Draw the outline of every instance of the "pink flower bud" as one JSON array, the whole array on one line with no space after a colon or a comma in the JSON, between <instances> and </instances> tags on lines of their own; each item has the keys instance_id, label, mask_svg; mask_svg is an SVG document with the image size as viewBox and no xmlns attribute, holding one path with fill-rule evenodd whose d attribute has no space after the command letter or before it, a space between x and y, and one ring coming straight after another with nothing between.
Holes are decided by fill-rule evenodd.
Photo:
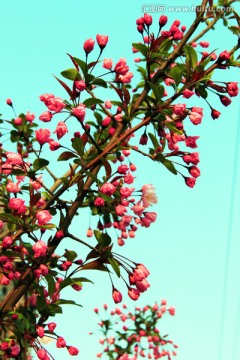
<instances>
[{"instance_id":1,"label":"pink flower bud","mask_svg":"<svg viewBox=\"0 0 240 360\"><path fill-rule=\"evenodd\" d=\"M39 117L40 120L44 122L48 122L51 121L52 117L52 113L50 111L46 111L42 113Z\"/></svg>"},{"instance_id":2,"label":"pink flower bud","mask_svg":"<svg viewBox=\"0 0 240 360\"><path fill-rule=\"evenodd\" d=\"M86 54L90 53L93 49L94 47L94 41L91 37L90 39L87 39L84 43L83 48Z\"/></svg>"},{"instance_id":3,"label":"pink flower bud","mask_svg":"<svg viewBox=\"0 0 240 360\"><path fill-rule=\"evenodd\" d=\"M229 52L225 50L226 51L221 52L219 55L219 60L222 61L228 61L230 58L231 57Z\"/></svg>"},{"instance_id":4,"label":"pink flower bud","mask_svg":"<svg viewBox=\"0 0 240 360\"><path fill-rule=\"evenodd\" d=\"M114 301L116 304L121 302L122 300L122 295L117 289L113 288L112 297Z\"/></svg>"},{"instance_id":5,"label":"pink flower bud","mask_svg":"<svg viewBox=\"0 0 240 360\"><path fill-rule=\"evenodd\" d=\"M96 37L97 42L100 48L103 49L107 44L108 40L108 36L103 35L99 35L99 33Z\"/></svg>"},{"instance_id":6,"label":"pink flower bud","mask_svg":"<svg viewBox=\"0 0 240 360\"><path fill-rule=\"evenodd\" d=\"M48 142L50 138L51 133L49 129L40 129L35 131L36 140L38 141L40 145L42 145Z\"/></svg>"},{"instance_id":7,"label":"pink flower bud","mask_svg":"<svg viewBox=\"0 0 240 360\"><path fill-rule=\"evenodd\" d=\"M57 126L56 130L52 133L56 133L57 135L58 140L62 138L68 131L68 129L66 125L63 121L60 121Z\"/></svg>"},{"instance_id":8,"label":"pink flower bud","mask_svg":"<svg viewBox=\"0 0 240 360\"><path fill-rule=\"evenodd\" d=\"M41 226L41 225L45 225L52 219L52 215L50 214L48 210L42 210L36 213L36 217L38 221L38 225Z\"/></svg>"},{"instance_id":9,"label":"pink flower bud","mask_svg":"<svg viewBox=\"0 0 240 360\"><path fill-rule=\"evenodd\" d=\"M83 104L79 104L77 107L73 108L72 107L72 112L74 115L75 116L81 121L85 120L84 119L86 110L85 111L86 106Z\"/></svg>"},{"instance_id":10,"label":"pink flower bud","mask_svg":"<svg viewBox=\"0 0 240 360\"><path fill-rule=\"evenodd\" d=\"M232 101L231 100L231 99L226 96L219 96L220 98L221 103L225 106L226 106L230 105Z\"/></svg>"},{"instance_id":11,"label":"pink flower bud","mask_svg":"<svg viewBox=\"0 0 240 360\"><path fill-rule=\"evenodd\" d=\"M71 346L67 348L69 349L68 350L69 354L73 356L78 355L79 351L76 347Z\"/></svg>"},{"instance_id":12,"label":"pink flower bud","mask_svg":"<svg viewBox=\"0 0 240 360\"><path fill-rule=\"evenodd\" d=\"M6 104L12 107L12 101L9 97L7 100L6 98Z\"/></svg>"},{"instance_id":13,"label":"pink flower bud","mask_svg":"<svg viewBox=\"0 0 240 360\"><path fill-rule=\"evenodd\" d=\"M211 113L212 118L215 119L220 118L218 117L222 114L220 112L215 109L212 108Z\"/></svg>"},{"instance_id":14,"label":"pink flower bud","mask_svg":"<svg viewBox=\"0 0 240 360\"><path fill-rule=\"evenodd\" d=\"M193 188L195 186L196 180L195 178L191 177L185 177L185 182L188 187Z\"/></svg>"},{"instance_id":15,"label":"pink flower bud","mask_svg":"<svg viewBox=\"0 0 240 360\"><path fill-rule=\"evenodd\" d=\"M112 67L113 62L112 59L104 59L103 64L103 68L108 69L106 70L110 70Z\"/></svg>"},{"instance_id":16,"label":"pink flower bud","mask_svg":"<svg viewBox=\"0 0 240 360\"><path fill-rule=\"evenodd\" d=\"M159 23L160 27L162 27L167 23L168 19L168 17L164 15L161 15L159 19Z\"/></svg>"},{"instance_id":17,"label":"pink flower bud","mask_svg":"<svg viewBox=\"0 0 240 360\"><path fill-rule=\"evenodd\" d=\"M138 299L140 295L140 294L139 290L138 290L134 288L129 288L128 293L128 295L131 299L135 301L138 300Z\"/></svg>"},{"instance_id":18,"label":"pink flower bud","mask_svg":"<svg viewBox=\"0 0 240 360\"><path fill-rule=\"evenodd\" d=\"M152 16L148 14L145 13L143 17L144 23L149 27L152 23Z\"/></svg>"}]
</instances>

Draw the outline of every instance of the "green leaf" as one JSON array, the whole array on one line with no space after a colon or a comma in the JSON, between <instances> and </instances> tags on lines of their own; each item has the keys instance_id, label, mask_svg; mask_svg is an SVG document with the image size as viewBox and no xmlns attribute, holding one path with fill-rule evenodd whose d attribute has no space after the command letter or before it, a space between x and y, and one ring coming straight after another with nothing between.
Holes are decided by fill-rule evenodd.
<instances>
[{"instance_id":1,"label":"green leaf","mask_svg":"<svg viewBox=\"0 0 240 360\"><path fill-rule=\"evenodd\" d=\"M151 88L152 89L156 99L158 101L162 99L164 91L164 87L162 85L158 85L153 83L149 81L147 81L148 84Z\"/></svg>"},{"instance_id":2,"label":"green leaf","mask_svg":"<svg viewBox=\"0 0 240 360\"><path fill-rule=\"evenodd\" d=\"M44 313L47 307L46 302L44 298L45 297L39 296L37 296L37 299L36 306L39 313L42 314Z\"/></svg>"},{"instance_id":3,"label":"green leaf","mask_svg":"<svg viewBox=\"0 0 240 360\"><path fill-rule=\"evenodd\" d=\"M80 79L80 77L79 73L76 69L72 68L70 69L68 69L61 72L61 75L65 78L69 79L70 80Z\"/></svg>"},{"instance_id":4,"label":"green leaf","mask_svg":"<svg viewBox=\"0 0 240 360\"><path fill-rule=\"evenodd\" d=\"M206 86L198 86L196 89L199 93L202 98L206 99L208 95L208 93L205 87Z\"/></svg>"},{"instance_id":5,"label":"green leaf","mask_svg":"<svg viewBox=\"0 0 240 360\"><path fill-rule=\"evenodd\" d=\"M146 76L146 69L140 66L137 66L137 71L141 73L142 76L145 80Z\"/></svg>"},{"instance_id":6,"label":"green leaf","mask_svg":"<svg viewBox=\"0 0 240 360\"><path fill-rule=\"evenodd\" d=\"M183 133L182 131L177 129L175 125L175 122L173 121L171 122L167 122L166 121L165 126L173 132L179 135L182 135Z\"/></svg>"},{"instance_id":7,"label":"green leaf","mask_svg":"<svg viewBox=\"0 0 240 360\"><path fill-rule=\"evenodd\" d=\"M90 99L86 99L83 103L86 107L91 107L92 105L101 104L104 102L100 99L96 98L88 98Z\"/></svg>"},{"instance_id":8,"label":"green leaf","mask_svg":"<svg viewBox=\"0 0 240 360\"><path fill-rule=\"evenodd\" d=\"M147 56L148 51L148 47L145 45L137 43L133 43L132 46L137 50L145 57Z\"/></svg>"},{"instance_id":9,"label":"green leaf","mask_svg":"<svg viewBox=\"0 0 240 360\"><path fill-rule=\"evenodd\" d=\"M120 277L120 268L118 262L113 258L108 258L108 260L113 269L118 277Z\"/></svg>"},{"instance_id":10,"label":"green leaf","mask_svg":"<svg viewBox=\"0 0 240 360\"><path fill-rule=\"evenodd\" d=\"M69 151L66 151L61 154L60 155L57 160L58 161L65 161L70 159L74 157L77 157L75 154Z\"/></svg>"},{"instance_id":11,"label":"green leaf","mask_svg":"<svg viewBox=\"0 0 240 360\"><path fill-rule=\"evenodd\" d=\"M50 296L54 293L56 287L55 286L55 281L53 277L49 272L45 277L46 281L47 279L48 287L48 292Z\"/></svg>"},{"instance_id":12,"label":"green leaf","mask_svg":"<svg viewBox=\"0 0 240 360\"><path fill-rule=\"evenodd\" d=\"M67 278L63 280L60 284L60 288L61 290L66 287L69 286L71 286L75 284L81 285L81 283L86 282L94 283L92 281L84 277L80 277L78 278Z\"/></svg>"},{"instance_id":13,"label":"green leaf","mask_svg":"<svg viewBox=\"0 0 240 360\"><path fill-rule=\"evenodd\" d=\"M158 153L156 157L156 161L160 161L167 169L175 175L177 175L177 172L172 162L164 157L161 153Z\"/></svg>"},{"instance_id":14,"label":"green leaf","mask_svg":"<svg viewBox=\"0 0 240 360\"><path fill-rule=\"evenodd\" d=\"M111 243L111 237L106 233L102 233L102 232L98 230L94 230L94 233L95 237L99 244L101 244L103 248L104 247L109 246Z\"/></svg>"},{"instance_id":15,"label":"green leaf","mask_svg":"<svg viewBox=\"0 0 240 360\"><path fill-rule=\"evenodd\" d=\"M196 52L194 48L190 45L185 45L183 49L184 49L186 55L186 59L187 61L190 65L192 70L194 70L197 65L198 59L198 57Z\"/></svg>"},{"instance_id":16,"label":"green leaf","mask_svg":"<svg viewBox=\"0 0 240 360\"><path fill-rule=\"evenodd\" d=\"M45 159L41 158L36 159L33 163L33 165L32 165L35 172L42 168L46 167L49 163L49 161Z\"/></svg>"},{"instance_id":17,"label":"green leaf","mask_svg":"<svg viewBox=\"0 0 240 360\"><path fill-rule=\"evenodd\" d=\"M5 222L10 222L16 224L18 223L18 219L13 216L10 214L4 213L0 213L0 220L1 220Z\"/></svg>"},{"instance_id":18,"label":"green leaf","mask_svg":"<svg viewBox=\"0 0 240 360\"><path fill-rule=\"evenodd\" d=\"M92 82L92 84L106 88L108 88L108 86L106 82L107 81L103 81L105 80L99 78L95 78Z\"/></svg>"},{"instance_id":19,"label":"green leaf","mask_svg":"<svg viewBox=\"0 0 240 360\"><path fill-rule=\"evenodd\" d=\"M159 142L155 136L151 133L148 133L148 137L149 136L151 140L155 150L159 147Z\"/></svg>"},{"instance_id":20,"label":"green leaf","mask_svg":"<svg viewBox=\"0 0 240 360\"><path fill-rule=\"evenodd\" d=\"M75 60L75 61L80 67L83 73L84 77L85 77L88 71L88 69L87 64L83 61L75 57L72 58Z\"/></svg>"},{"instance_id":21,"label":"green leaf","mask_svg":"<svg viewBox=\"0 0 240 360\"><path fill-rule=\"evenodd\" d=\"M55 302L57 303L55 304L59 305L66 304L75 305L81 307L83 306L79 304L78 305L75 301L71 300L67 300L61 299Z\"/></svg>"},{"instance_id":22,"label":"green leaf","mask_svg":"<svg viewBox=\"0 0 240 360\"><path fill-rule=\"evenodd\" d=\"M174 79L176 86L176 87L181 83L182 77L182 68L177 65L172 68L171 69L168 74L168 75Z\"/></svg>"},{"instance_id":23,"label":"green leaf","mask_svg":"<svg viewBox=\"0 0 240 360\"><path fill-rule=\"evenodd\" d=\"M67 260L72 262L73 261L75 260L77 256L78 256L76 252L72 250L68 250L66 249L64 254L64 258L65 256Z\"/></svg>"},{"instance_id":24,"label":"green leaf","mask_svg":"<svg viewBox=\"0 0 240 360\"><path fill-rule=\"evenodd\" d=\"M75 151L81 156L83 155L84 149L84 144L81 138L77 137L76 136L72 142L72 146Z\"/></svg>"}]
</instances>

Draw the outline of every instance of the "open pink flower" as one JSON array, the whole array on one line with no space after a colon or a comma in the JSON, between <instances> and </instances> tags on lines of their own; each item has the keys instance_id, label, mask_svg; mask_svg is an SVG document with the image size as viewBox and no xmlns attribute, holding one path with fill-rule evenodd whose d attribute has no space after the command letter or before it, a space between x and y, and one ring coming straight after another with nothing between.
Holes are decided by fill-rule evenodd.
<instances>
[{"instance_id":1,"label":"open pink flower","mask_svg":"<svg viewBox=\"0 0 240 360\"><path fill-rule=\"evenodd\" d=\"M157 202L157 197L156 195L154 186L151 184L147 184L142 187L142 197L141 199L145 208L150 206L150 205L158 203Z\"/></svg>"},{"instance_id":2,"label":"open pink flower","mask_svg":"<svg viewBox=\"0 0 240 360\"><path fill-rule=\"evenodd\" d=\"M33 248L34 254L34 258L42 257L46 255L47 249L47 244L45 243L41 240L38 241L34 244L32 248Z\"/></svg>"},{"instance_id":3,"label":"open pink flower","mask_svg":"<svg viewBox=\"0 0 240 360\"><path fill-rule=\"evenodd\" d=\"M57 126L56 130L53 132L57 134L57 136L58 140L62 138L68 131L68 129L66 125L63 121L60 121Z\"/></svg>"},{"instance_id":4,"label":"open pink flower","mask_svg":"<svg viewBox=\"0 0 240 360\"><path fill-rule=\"evenodd\" d=\"M36 140L38 141L40 145L42 145L48 142L50 138L51 133L49 129L40 129L35 131Z\"/></svg>"},{"instance_id":5,"label":"open pink flower","mask_svg":"<svg viewBox=\"0 0 240 360\"><path fill-rule=\"evenodd\" d=\"M36 217L38 221L38 224L39 226L47 224L52 218L52 216L49 212L48 210L42 210L36 213Z\"/></svg>"}]
</instances>

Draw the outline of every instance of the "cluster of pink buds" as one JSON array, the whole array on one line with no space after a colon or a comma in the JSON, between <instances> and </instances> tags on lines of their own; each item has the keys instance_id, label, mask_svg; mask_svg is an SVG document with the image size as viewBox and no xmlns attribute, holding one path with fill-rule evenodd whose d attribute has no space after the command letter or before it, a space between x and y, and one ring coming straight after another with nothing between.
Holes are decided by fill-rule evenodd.
<instances>
[{"instance_id":1,"label":"cluster of pink buds","mask_svg":"<svg viewBox=\"0 0 240 360\"><path fill-rule=\"evenodd\" d=\"M123 309L117 308L111 311L107 320L104 319L98 322L104 337L99 340L99 343L104 347L103 352L96 355L100 359L104 353L114 355L116 359L129 360L141 358L156 359L164 358L171 360L171 356L177 356L176 350L178 347L172 340L168 340L166 336L162 336L157 326L158 321L168 312L172 317L175 313L175 308L171 306L168 309L166 300L162 300L160 304L155 303L154 305L150 306L147 305L142 308L137 307L134 312L128 311L126 304L123 305ZM103 305L105 313L109 308L105 305ZM94 312L99 315L99 309L94 309ZM124 346L126 340L127 347ZM121 333L121 337L119 337L119 333Z\"/></svg>"},{"instance_id":2,"label":"cluster of pink buds","mask_svg":"<svg viewBox=\"0 0 240 360\"><path fill-rule=\"evenodd\" d=\"M0 350L2 350L4 354L4 359L17 359L21 351L20 346L13 340L9 340L11 341L5 341L0 344Z\"/></svg>"}]
</instances>

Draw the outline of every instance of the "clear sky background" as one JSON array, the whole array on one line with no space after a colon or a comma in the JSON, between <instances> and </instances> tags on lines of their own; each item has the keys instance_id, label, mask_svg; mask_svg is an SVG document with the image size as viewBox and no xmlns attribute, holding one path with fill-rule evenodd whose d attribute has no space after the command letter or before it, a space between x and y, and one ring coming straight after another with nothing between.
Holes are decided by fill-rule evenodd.
<instances>
[{"instance_id":1,"label":"clear sky background","mask_svg":"<svg viewBox=\"0 0 240 360\"><path fill-rule=\"evenodd\" d=\"M177 360L218 360L227 359L236 360L240 358L240 332L238 326L240 319L240 293L239 278L240 232L239 148L239 98L233 98L232 106L226 108L221 105L217 97L213 97L213 106L223 114L218 120L213 121L208 107L197 100L198 105L204 107L203 124L196 127L189 125L189 134L202 136L198 141L201 160L200 166L202 175L193 189L186 187L182 179L173 175L159 165L142 159L137 163L139 184L152 183L156 186L159 202L152 210L158 212L158 221L149 229L140 229L135 239L128 239L126 247L114 250L144 264L151 270L149 290L141 296L138 305L152 304L166 297L169 304L176 307L176 316L163 320L162 333L169 333L171 338L179 345ZM17 113L30 111L38 116L44 109L38 98L40 94L48 92L65 97L64 92L53 77L71 66L66 53L79 57L84 55L82 47L84 41L99 34L109 35L109 42L104 55L117 61L121 57L125 57L134 66L131 44L142 40L135 28L135 19L143 15L144 6L152 4L150 0L140 1L81 1L45 0L39 1L21 0L2 0L0 6L1 21L0 40L1 47L0 60L0 112L8 116L12 116L5 103L5 98L12 97ZM97 319L92 309L106 303L114 307L111 297L111 285L106 275L94 272L84 274L94 281L95 285L87 284L81 293L71 292L65 295L83 304L83 309L65 306L64 315L57 317L59 333L64 336L68 344L76 346L81 350L78 359L94 360L101 347L98 343L98 334L89 337L88 332L97 330ZM203 39L211 42L211 50L219 51L232 48L237 38L228 34L222 26L220 32L212 32ZM198 1L165 1L166 13L171 21L179 18L183 24L189 25L194 18L196 12L167 12L168 5L199 5ZM221 81L239 81L239 70L217 72L215 79ZM66 349L55 349L55 345L49 347L56 360L70 359ZM84 214L74 226L85 234L88 218ZM116 282L117 286L124 294L124 302L133 307L134 303L129 300L123 285ZM157 25L160 13L152 14ZM195 98L186 103L191 106L195 104ZM81 255L81 247L75 247ZM227 283L224 291L224 278Z\"/></svg>"}]
</instances>

